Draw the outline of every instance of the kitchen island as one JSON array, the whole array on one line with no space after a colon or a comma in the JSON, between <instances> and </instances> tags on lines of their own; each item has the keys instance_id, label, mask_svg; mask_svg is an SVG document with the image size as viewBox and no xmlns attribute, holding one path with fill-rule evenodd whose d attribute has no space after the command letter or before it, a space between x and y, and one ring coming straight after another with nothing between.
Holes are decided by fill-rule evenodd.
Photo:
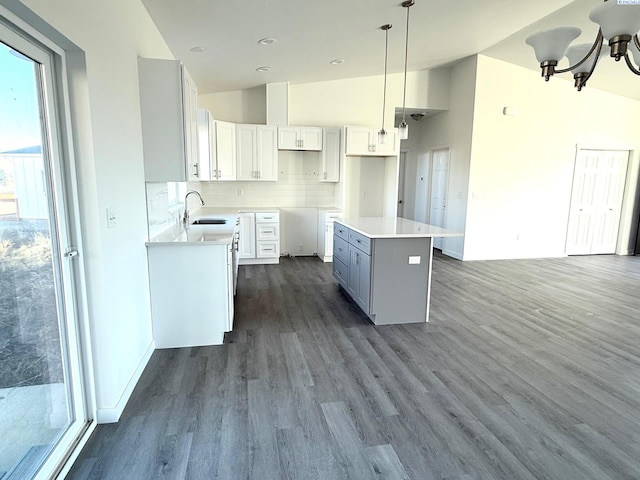
<instances>
[{"instance_id":1,"label":"kitchen island","mask_svg":"<svg viewBox=\"0 0 640 480\"><path fill-rule=\"evenodd\" d=\"M433 252L433 238L457 236L462 234L450 230L397 217L356 217L335 220L334 233L334 243L333 274L340 285L375 325L428 322L429 314Z\"/></svg>"}]
</instances>

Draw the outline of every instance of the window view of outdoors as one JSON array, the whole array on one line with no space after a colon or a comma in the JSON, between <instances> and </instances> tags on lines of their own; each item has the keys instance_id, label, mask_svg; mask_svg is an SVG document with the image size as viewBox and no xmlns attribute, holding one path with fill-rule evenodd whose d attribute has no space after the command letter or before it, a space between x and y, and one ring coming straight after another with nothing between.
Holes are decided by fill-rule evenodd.
<instances>
[{"instance_id":1,"label":"window view of outdoors","mask_svg":"<svg viewBox=\"0 0 640 480\"><path fill-rule=\"evenodd\" d=\"M39 98L41 88L35 62L0 42L0 163L0 478L30 478L48 455L70 423L72 415L66 386L57 297L60 286L56 284L56 260L52 258L52 235L49 217L48 171L43 156Z\"/></svg>"}]
</instances>

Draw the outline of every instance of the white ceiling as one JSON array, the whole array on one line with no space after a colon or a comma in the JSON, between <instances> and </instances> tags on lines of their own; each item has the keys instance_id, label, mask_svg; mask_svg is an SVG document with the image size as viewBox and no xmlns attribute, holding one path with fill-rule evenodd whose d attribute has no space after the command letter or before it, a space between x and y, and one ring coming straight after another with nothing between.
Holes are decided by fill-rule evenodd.
<instances>
[{"instance_id":1,"label":"white ceiling","mask_svg":"<svg viewBox=\"0 0 640 480\"><path fill-rule=\"evenodd\" d=\"M186 65L201 93L240 90L274 82L303 83L382 74L384 65L384 33L379 27L389 22L394 26L389 32L389 73L402 72L404 64L404 43L406 11L400 0L142 0L176 58ZM587 19L589 11L603 0L538 0L534 2L519 0L416 0L410 11L409 71L449 65L465 57L481 52L538 71L537 63L530 47L524 44L524 38L532 32L565 24L580 26L589 31L586 41L594 39L598 28ZM623 93L640 99L639 78L626 71L623 75L635 81L634 95ZM273 45L259 45L257 41L266 37L277 38ZM342 65L329 65L330 60L344 58ZM196 46L205 48L204 53L194 53L189 50ZM271 66L268 72L257 72L256 67ZM600 66L590 83L596 87ZM607 58L605 63L615 63Z\"/></svg>"}]
</instances>

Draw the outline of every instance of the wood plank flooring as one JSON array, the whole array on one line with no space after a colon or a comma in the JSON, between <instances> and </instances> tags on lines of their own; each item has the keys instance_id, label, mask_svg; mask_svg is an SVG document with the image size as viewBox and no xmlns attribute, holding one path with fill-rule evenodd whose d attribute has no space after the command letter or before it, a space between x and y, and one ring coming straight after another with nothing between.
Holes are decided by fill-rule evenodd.
<instances>
[{"instance_id":1,"label":"wood plank flooring","mask_svg":"<svg viewBox=\"0 0 640 480\"><path fill-rule=\"evenodd\" d=\"M640 479L640 257L600 256L518 261L460 262L437 254L434 260L431 323L374 327L340 290L331 275L331 266L312 258L283 259L279 266L240 266L235 329L222 346L155 351L119 423L99 426L69 475L70 479L421 479Z\"/></svg>"}]
</instances>

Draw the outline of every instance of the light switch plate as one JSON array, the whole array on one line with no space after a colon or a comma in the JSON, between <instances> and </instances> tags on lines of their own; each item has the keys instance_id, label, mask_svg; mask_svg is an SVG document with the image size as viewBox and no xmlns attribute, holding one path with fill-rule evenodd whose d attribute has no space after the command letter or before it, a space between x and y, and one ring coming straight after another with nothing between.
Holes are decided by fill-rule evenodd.
<instances>
[{"instance_id":1,"label":"light switch plate","mask_svg":"<svg viewBox=\"0 0 640 480\"><path fill-rule=\"evenodd\" d=\"M107 222L107 228L114 228L116 225L116 220L115 209L112 207L110 207L106 209Z\"/></svg>"},{"instance_id":2,"label":"light switch plate","mask_svg":"<svg viewBox=\"0 0 640 480\"><path fill-rule=\"evenodd\" d=\"M421 256L409 256L409 264L412 265L417 265L421 263Z\"/></svg>"}]
</instances>

